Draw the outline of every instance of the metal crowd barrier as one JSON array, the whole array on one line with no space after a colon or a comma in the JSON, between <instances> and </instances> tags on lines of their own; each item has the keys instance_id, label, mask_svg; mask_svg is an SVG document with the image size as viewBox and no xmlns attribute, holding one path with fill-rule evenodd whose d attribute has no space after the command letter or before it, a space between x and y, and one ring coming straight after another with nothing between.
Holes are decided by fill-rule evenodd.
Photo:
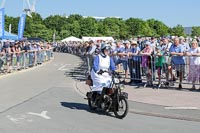
<instances>
[{"instance_id":1,"label":"metal crowd barrier","mask_svg":"<svg viewBox=\"0 0 200 133\"><path fill-rule=\"evenodd\" d=\"M173 58L168 56L167 56L169 59L169 61L164 63L160 72L160 74L157 72L158 71L159 71L156 67L155 62L154 63L154 70L157 70L152 72L154 72L154 81L158 83L158 88L163 87L163 86L166 87L174 86L174 84L182 84L186 86L187 88L189 87L190 89L192 84L193 85L200 85L200 64L194 65L195 64L190 64L190 59L200 58L200 57L196 56L183 56L185 64L179 64L179 62L173 63L170 58ZM167 70L170 68L172 69L171 74L169 70ZM159 83L159 75L160 75L160 81ZM157 55L156 58L159 58ZM168 69L167 68L165 67L168 67ZM165 55L164 57L166 57ZM190 86L188 86L189 84ZM180 80L181 79L183 80ZM194 81L196 82L193 82Z\"/></svg>"},{"instance_id":2,"label":"metal crowd barrier","mask_svg":"<svg viewBox=\"0 0 200 133\"><path fill-rule=\"evenodd\" d=\"M146 60L144 62L144 56L139 55L135 56L133 56L138 58L138 60L133 59L129 59L128 62L129 67L129 71L131 78L127 78L134 81L136 82L134 83L141 83L142 80L144 84L144 87L149 86L157 86L158 88L163 87L167 87L173 86L176 84L180 84L187 85L187 86L187 88L192 86L188 86L189 85L200 85L200 64L194 66L189 63L190 62L190 58L195 58L198 56L184 56L184 58L185 64L175 65L179 63L173 63L171 60L172 57L166 56L155 56L157 55L151 56L146 56ZM156 64L156 60L160 59L158 58L163 58L163 60L162 65ZM169 70L170 66L172 69L172 75L174 75L174 77L172 76L171 78L171 74ZM192 72L194 74L195 72L195 76L192 76ZM195 80L194 84L191 80ZM182 81L180 81L180 78L182 78Z\"/></svg>"},{"instance_id":3,"label":"metal crowd barrier","mask_svg":"<svg viewBox=\"0 0 200 133\"><path fill-rule=\"evenodd\" d=\"M186 85L188 87L186 88L191 87L192 84L199 85L200 85L200 80L193 83L192 82L187 80L189 75L195 70L191 70L191 65L189 64L189 60L192 56L184 56L185 60L185 64L183 65L175 65L169 60L173 57L167 56L162 56L164 59L164 63L163 61L162 66L156 66L156 60L158 60L159 56L153 55L150 56L146 55L136 55L132 57L127 61L130 78L126 78L126 79L133 80L134 83L138 85L143 85L144 87L149 86L160 88L161 87L171 87L180 83L179 80L180 78L180 73L178 69L182 69L180 70L183 71L183 79L180 84ZM57 52L64 52L84 57L84 60L85 66L86 64L88 68L87 73L89 73L91 69L91 63L93 59L93 57L88 55L84 55L84 54L86 50L84 47L64 46L58 46L57 48L56 46ZM171 80L170 81L171 77L169 70L168 70L171 65L172 69L172 73L175 77L176 78ZM121 64L120 70L117 71L121 72L123 76L124 75L124 71L122 66ZM197 79L200 79L200 70L196 72L197 74ZM200 64L197 66L200 67Z\"/></svg>"},{"instance_id":4,"label":"metal crowd barrier","mask_svg":"<svg viewBox=\"0 0 200 133\"><path fill-rule=\"evenodd\" d=\"M33 66L39 65L45 62L50 60L53 56L53 49L48 49L44 50L35 50L26 52L24 51L19 52L3 53L0 54L0 73L9 73L13 71L24 69L26 69L30 67L35 67Z\"/></svg>"}]
</instances>

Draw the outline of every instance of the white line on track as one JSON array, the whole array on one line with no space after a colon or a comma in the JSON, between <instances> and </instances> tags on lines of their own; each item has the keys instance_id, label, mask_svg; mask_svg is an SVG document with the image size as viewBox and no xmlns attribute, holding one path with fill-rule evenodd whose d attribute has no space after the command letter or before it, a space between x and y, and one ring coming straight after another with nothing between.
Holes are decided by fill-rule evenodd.
<instances>
[{"instance_id":1,"label":"white line on track","mask_svg":"<svg viewBox=\"0 0 200 133\"><path fill-rule=\"evenodd\" d=\"M196 107L165 107L166 110L198 110L198 108Z\"/></svg>"}]
</instances>

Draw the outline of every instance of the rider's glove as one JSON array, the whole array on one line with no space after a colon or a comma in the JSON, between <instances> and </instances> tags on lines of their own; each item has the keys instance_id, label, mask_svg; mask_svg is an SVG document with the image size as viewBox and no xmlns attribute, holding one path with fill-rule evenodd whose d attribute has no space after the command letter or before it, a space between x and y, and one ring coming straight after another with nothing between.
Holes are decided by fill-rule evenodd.
<instances>
[{"instance_id":1,"label":"rider's glove","mask_svg":"<svg viewBox=\"0 0 200 133\"><path fill-rule=\"evenodd\" d=\"M97 72L98 75L101 75L105 72L103 70L99 70L101 71Z\"/></svg>"}]
</instances>

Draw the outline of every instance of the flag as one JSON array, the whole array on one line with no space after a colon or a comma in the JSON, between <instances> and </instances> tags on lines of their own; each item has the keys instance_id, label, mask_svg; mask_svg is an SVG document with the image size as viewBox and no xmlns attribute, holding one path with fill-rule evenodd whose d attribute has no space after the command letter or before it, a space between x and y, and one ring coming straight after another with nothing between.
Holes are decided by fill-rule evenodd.
<instances>
[{"instance_id":1,"label":"flag","mask_svg":"<svg viewBox=\"0 0 200 133\"><path fill-rule=\"evenodd\" d=\"M20 41L23 37L24 30L25 26L26 16L26 14L22 14L19 21L18 28L18 38Z\"/></svg>"},{"instance_id":2,"label":"flag","mask_svg":"<svg viewBox=\"0 0 200 133\"><path fill-rule=\"evenodd\" d=\"M2 8L0 10L0 37L2 38L4 36L4 32L5 20L4 15L5 17L5 10L6 9Z\"/></svg>"}]
</instances>

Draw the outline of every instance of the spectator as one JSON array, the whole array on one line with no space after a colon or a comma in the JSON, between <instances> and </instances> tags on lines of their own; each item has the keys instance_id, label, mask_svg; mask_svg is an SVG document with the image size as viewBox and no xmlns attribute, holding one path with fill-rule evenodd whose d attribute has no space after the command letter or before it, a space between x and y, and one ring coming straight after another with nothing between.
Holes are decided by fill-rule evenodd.
<instances>
[{"instance_id":1,"label":"spectator","mask_svg":"<svg viewBox=\"0 0 200 133\"><path fill-rule=\"evenodd\" d=\"M130 42L129 41L125 41L124 44L124 49L123 46L120 50L120 53L117 54L121 57L120 58L117 63L116 65L121 64L122 62L125 73L125 79L129 78L128 77L128 65L130 68L130 60L129 61L129 66L128 64L128 60L131 57L128 57L128 53L131 52L130 46ZM124 81L125 83L125 80Z\"/></svg>"},{"instance_id":2,"label":"spectator","mask_svg":"<svg viewBox=\"0 0 200 133\"><path fill-rule=\"evenodd\" d=\"M195 83L200 83L200 57L196 57L199 56L200 56L200 47L198 47L198 43L195 39L195 41L192 41L192 48L190 49L189 50L186 54L189 56L191 56L189 62L189 74L187 80L187 81L192 82L193 86L192 84L192 90L196 90L195 85ZM200 91L200 87L198 90Z\"/></svg>"},{"instance_id":3,"label":"spectator","mask_svg":"<svg viewBox=\"0 0 200 133\"><path fill-rule=\"evenodd\" d=\"M141 77L140 66L141 61L140 63L141 58L138 56L138 55L140 51L140 47L139 49L137 42L136 41L132 41L131 44L131 53L130 51L129 56L132 56L132 68L128 71L130 71L131 79L130 84L133 83L137 83L135 84L142 83Z\"/></svg>"},{"instance_id":4,"label":"spectator","mask_svg":"<svg viewBox=\"0 0 200 133\"><path fill-rule=\"evenodd\" d=\"M30 49L29 44L30 46L30 42L25 42L25 45L23 49L25 53L24 54L24 68L25 68L29 67L27 65L27 61L29 57L29 53Z\"/></svg>"},{"instance_id":5,"label":"spectator","mask_svg":"<svg viewBox=\"0 0 200 133\"><path fill-rule=\"evenodd\" d=\"M11 71L11 53L10 42L8 41L5 42L5 46L4 49L5 47L4 51L6 55L6 60L7 66L6 70L8 70L5 72L10 73L11 73L12 69Z\"/></svg>"},{"instance_id":6,"label":"spectator","mask_svg":"<svg viewBox=\"0 0 200 133\"><path fill-rule=\"evenodd\" d=\"M20 68L20 64L21 52L21 48L18 43L19 43L18 41L15 45L15 49L17 60L17 70L21 69Z\"/></svg>"},{"instance_id":7,"label":"spectator","mask_svg":"<svg viewBox=\"0 0 200 133\"><path fill-rule=\"evenodd\" d=\"M174 39L174 44L171 45L173 46L171 46L169 51L171 56L172 56L172 63L175 67L176 70L179 74L179 82L180 80L179 84L178 89L182 89L182 85L181 85L182 83L185 64L185 60L183 56L184 54L184 50L185 50L183 46L183 44L182 46L179 42L179 38L177 37L175 38ZM173 75L173 81L175 78L173 74L172 73L172 67L169 67L169 71L171 74L172 75Z\"/></svg>"},{"instance_id":8,"label":"spectator","mask_svg":"<svg viewBox=\"0 0 200 133\"><path fill-rule=\"evenodd\" d=\"M187 52L190 48L189 44L185 42L185 38L182 36L180 37L179 38L180 44L182 44L184 48L184 52Z\"/></svg>"},{"instance_id":9,"label":"spectator","mask_svg":"<svg viewBox=\"0 0 200 133\"><path fill-rule=\"evenodd\" d=\"M116 42L116 46L112 52L113 59L115 64L116 64L117 68L117 70L120 70L120 61L119 60L120 58L118 54L121 52L122 52L123 48L122 49L121 43L122 42L118 41Z\"/></svg>"},{"instance_id":10,"label":"spectator","mask_svg":"<svg viewBox=\"0 0 200 133\"><path fill-rule=\"evenodd\" d=\"M172 65L171 64L171 57L169 57L169 50L172 44L171 41L170 43L168 38L163 38L163 44L161 46L161 51L162 51L164 56L162 69L166 74L166 78L167 82L169 79L168 66ZM172 78L172 75L171 76Z\"/></svg>"},{"instance_id":11,"label":"spectator","mask_svg":"<svg viewBox=\"0 0 200 133\"><path fill-rule=\"evenodd\" d=\"M158 84L159 86L161 83L161 72L163 64L164 59L163 54L162 50L161 52L161 47L156 47L155 51L156 50L155 54L156 56L156 61L155 59L156 63L156 68L158 76L158 81L159 79Z\"/></svg>"},{"instance_id":12,"label":"spectator","mask_svg":"<svg viewBox=\"0 0 200 133\"><path fill-rule=\"evenodd\" d=\"M94 57L95 57L95 51L96 47L93 41L92 40L89 42L89 46L90 46L87 53L85 54L88 55L87 60L89 68L88 70L91 71L92 66Z\"/></svg>"},{"instance_id":13,"label":"spectator","mask_svg":"<svg viewBox=\"0 0 200 133\"><path fill-rule=\"evenodd\" d=\"M152 49L150 45L150 42L146 41L145 46L145 48L141 51L142 59L142 66L145 72L147 79L147 84L149 85L153 85L152 80L152 73L151 68L152 68L151 64L152 66L151 61L151 59Z\"/></svg>"}]
</instances>

